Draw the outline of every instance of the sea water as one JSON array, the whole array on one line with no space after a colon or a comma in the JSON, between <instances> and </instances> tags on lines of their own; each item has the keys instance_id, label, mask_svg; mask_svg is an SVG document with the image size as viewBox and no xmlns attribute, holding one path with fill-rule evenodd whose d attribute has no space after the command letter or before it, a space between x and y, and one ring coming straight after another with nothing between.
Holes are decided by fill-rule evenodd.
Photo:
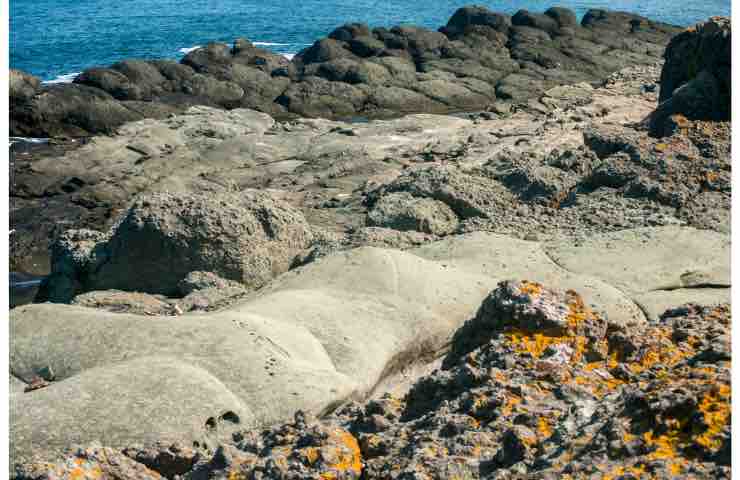
<instances>
[{"instance_id":1,"label":"sea water","mask_svg":"<svg viewBox=\"0 0 740 480\"><path fill-rule=\"evenodd\" d=\"M79 71L94 66L105 66L126 58L181 58L192 49L212 41L232 42L235 38L246 37L259 46L290 57L343 23L357 21L376 26L411 24L434 29L444 25L457 8L473 3L487 6L492 10L512 14L520 9L541 12L554 5L572 8L580 18L591 8L604 8L632 12L657 20L687 27L712 15L729 15L731 0L704 0L700 2L683 0L525 0L517 1L495 0L302 0L122 0L115 2L104 0L10 0L10 67L27 71L49 82L70 82Z\"/></svg>"}]
</instances>

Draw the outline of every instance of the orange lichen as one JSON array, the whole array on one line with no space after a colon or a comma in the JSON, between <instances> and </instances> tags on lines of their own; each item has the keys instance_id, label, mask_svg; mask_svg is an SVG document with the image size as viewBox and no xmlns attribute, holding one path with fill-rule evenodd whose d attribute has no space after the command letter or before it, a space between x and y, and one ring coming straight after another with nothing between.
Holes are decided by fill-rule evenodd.
<instances>
[{"instance_id":1,"label":"orange lichen","mask_svg":"<svg viewBox=\"0 0 740 480\"><path fill-rule=\"evenodd\" d=\"M646 457L650 460L671 459L677 458L676 447L679 441L679 431L676 429L670 429L667 433L656 436L652 430L644 433L642 438L649 447L654 447L654 450Z\"/></svg>"},{"instance_id":2,"label":"orange lichen","mask_svg":"<svg viewBox=\"0 0 740 480\"><path fill-rule=\"evenodd\" d=\"M330 471L321 473L321 478L325 480L333 480L337 478L337 472L349 472L354 473L358 478L361 473L362 467L362 459L360 447L355 437L348 432L342 429L337 429L334 433L335 439L339 446L336 451L337 461L329 466Z\"/></svg>"},{"instance_id":3,"label":"orange lichen","mask_svg":"<svg viewBox=\"0 0 740 480\"><path fill-rule=\"evenodd\" d=\"M229 473L228 480L246 480L246 476L241 472L234 470L233 470Z\"/></svg>"},{"instance_id":4,"label":"orange lichen","mask_svg":"<svg viewBox=\"0 0 740 480\"><path fill-rule=\"evenodd\" d=\"M519 287L520 291L531 296L536 296L542 293L543 289L542 285L538 283L529 281L522 281Z\"/></svg>"},{"instance_id":5,"label":"orange lichen","mask_svg":"<svg viewBox=\"0 0 740 480\"><path fill-rule=\"evenodd\" d=\"M696 442L705 448L711 450L718 450L722 445L722 441L716 437L728 423L731 411L730 400L730 396L731 390L728 384L723 384L713 388L704 395L701 402L698 407L703 416L707 429L700 435L695 438Z\"/></svg>"},{"instance_id":6,"label":"orange lichen","mask_svg":"<svg viewBox=\"0 0 740 480\"><path fill-rule=\"evenodd\" d=\"M541 333L535 333L522 329L514 328L507 331L505 335L514 348L518 353L529 353L534 358L539 358L549 346L557 344L573 343L573 337L563 336L552 336Z\"/></svg>"},{"instance_id":7,"label":"orange lichen","mask_svg":"<svg viewBox=\"0 0 740 480\"><path fill-rule=\"evenodd\" d=\"M538 420L537 430L543 440L549 438L553 433L552 427L547 419L541 416Z\"/></svg>"},{"instance_id":8,"label":"orange lichen","mask_svg":"<svg viewBox=\"0 0 740 480\"><path fill-rule=\"evenodd\" d=\"M505 416L509 416L513 412L514 408L522 402L522 398L516 395L511 395L513 396L508 397L505 404L501 407L501 414Z\"/></svg>"},{"instance_id":9,"label":"orange lichen","mask_svg":"<svg viewBox=\"0 0 740 480\"><path fill-rule=\"evenodd\" d=\"M313 465L319 458L319 452L318 448L314 447L307 447L304 451L305 457L309 465Z\"/></svg>"}]
</instances>

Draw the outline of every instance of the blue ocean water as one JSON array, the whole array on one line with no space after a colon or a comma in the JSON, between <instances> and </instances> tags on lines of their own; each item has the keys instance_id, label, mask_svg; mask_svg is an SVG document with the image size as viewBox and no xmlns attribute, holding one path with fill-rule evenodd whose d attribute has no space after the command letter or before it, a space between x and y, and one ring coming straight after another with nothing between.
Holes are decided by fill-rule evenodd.
<instances>
[{"instance_id":1,"label":"blue ocean water","mask_svg":"<svg viewBox=\"0 0 740 480\"><path fill-rule=\"evenodd\" d=\"M187 49L213 41L231 42L238 37L246 37L273 51L287 54L296 53L341 24L352 21L362 21L374 26L389 26L406 23L435 29L445 24L457 8L473 3L482 4L493 10L512 14L522 8L539 13L554 5L569 7L581 17L590 8L606 8L637 13L658 20L678 25L687 26L713 15L730 15L731 0L563 0L556 1L532 0L353 0L349 1L337 0L124 0L113 2L106 0L10 0L10 65L32 73L46 80L71 80L71 74L93 66L108 65L124 58L181 58Z\"/></svg>"}]
</instances>

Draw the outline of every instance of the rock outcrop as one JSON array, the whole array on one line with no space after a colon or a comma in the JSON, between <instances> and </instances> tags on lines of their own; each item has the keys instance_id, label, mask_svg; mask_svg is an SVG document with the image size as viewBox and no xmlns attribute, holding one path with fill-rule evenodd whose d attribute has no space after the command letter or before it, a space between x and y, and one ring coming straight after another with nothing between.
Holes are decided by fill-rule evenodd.
<instances>
[{"instance_id":1,"label":"rock outcrop","mask_svg":"<svg viewBox=\"0 0 740 480\"><path fill-rule=\"evenodd\" d=\"M483 301L475 316L457 331L441 367L418 379L404 397L386 394L366 402L351 403L320 419L300 410L291 421L263 429L235 429L228 444L197 454L181 447L125 448L123 459L119 450L107 449L108 455L96 455L100 447L79 452L57 463L29 463L17 469L16 480L66 477L75 468L115 473L123 479L145 478L150 468L177 473L184 479L227 478L291 478L380 479L422 476L433 478L514 478L580 476L612 477L649 475L667 479L683 474L707 478L730 478L730 305L709 306L687 305L667 310L660 318L638 330L609 328L604 318L587 306L577 292L547 288L538 282L526 281L501 281Z\"/></svg>"},{"instance_id":2,"label":"rock outcrop","mask_svg":"<svg viewBox=\"0 0 740 480\"><path fill-rule=\"evenodd\" d=\"M295 260L311 243L312 233L302 214L291 207L263 192L243 191L238 194L210 193L180 195L158 194L139 197L108 234L96 232L69 230L52 246L52 271L40 288L38 299L56 302L68 302L78 293L94 290L118 289L176 296L181 284L191 272L203 271L216 273L224 278L238 281L249 288L259 288L278 274L285 272Z\"/></svg>"},{"instance_id":3,"label":"rock outcrop","mask_svg":"<svg viewBox=\"0 0 740 480\"><path fill-rule=\"evenodd\" d=\"M266 114L246 109L222 110L196 106L165 120L144 120L123 125L115 136L99 136L76 148L51 145L11 153L11 269L43 275L49 273L48 245L69 227L108 232L137 195L168 191L173 193L237 191L245 189L267 189L301 212L312 228L334 234L333 249L364 245L405 247L453 233L487 230L525 238L574 237L633 227L683 224L727 232L730 224L730 128L727 122L686 121L676 125L671 136L657 139L635 126L656 109L659 67L633 67L613 74L602 88L583 84L556 87L512 111L486 112L468 116L412 115L392 120L352 123L313 119L278 122ZM375 209L386 202L392 210Z\"/></svg>"},{"instance_id":4,"label":"rock outcrop","mask_svg":"<svg viewBox=\"0 0 740 480\"><path fill-rule=\"evenodd\" d=\"M730 478L730 122L722 118L695 118L675 99L691 80L658 106L660 65L644 65L670 29L627 14L590 11L579 25L571 11L554 8L543 14L521 11L512 18L470 6L458 11L440 33L412 27L371 30L363 24L344 25L290 62L262 53L243 40L230 47L212 45L188 55L185 64L130 62L84 74L116 102L160 102L184 79L222 98L221 108L196 106L166 118L138 120L76 146L59 140L39 149L15 150L11 165L11 222L16 264L29 264L52 237L52 272L38 297L71 304L41 303L16 307L10 313L10 448L15 480L74 478L286 479L489 478ZM456 116L423 114L359 123L319 119L279 120L253 109L264 93L246 88L264 74L280 79L274 108L318 115L350 115L374 104L366 99L382 90L390 99L377 115L405 109L411 100L425 109L480 101L494 84L497 102L484 112ZM32 79L13 73L12 92L23 106L44 95ZM643 120L668 105L680 107L657 136ZM608 75L603 83L570 83L580 75L604 75L625 61L639 64ZM720 19L697 29L714 40L726 38ZM587 70L579 70L596 44L609 46ZM690 30L681 42L703 45ZM551 84L526 72L552 75ZM502 68L487 68L479 58L487 58ZM705 72L723 71L710 61Z\"/></svg>"},{"instance_id":5,"label":"rock outcrop","mask_svg":"<svg viewBox=\"0 0 740 480\"><path fill-rule=\"evenodd\" d=\"M228 439L237 428L264 426L290 418L297 409L319 414L348 399L368 397L380 381L413 364L424 363L443 353L455 331L475 315L486 295L504 278L523 278L577 291L613 330L641 332L648 322L642 308L672 307L702 299L712 304L729 302L729 237L720 234L676 227L629 230L599 237L578 247L567 241L543 245L500 235L479 233L453 237L406 252L366 247L332 254L282 275L257 292L216 312L155 315L107 312L77 305L39 304L18 307L10 313L10 363L12 375L30 384L45 368L55 371L54 381L44 388L11 396L11 455L14 462L25 462L36 456L52 460L72 445L85 445L104 436L109 447L117 448L160 441L213 446ZM601 259L600 244L609 244L608 256ZM716 295L710 298L704 285L714 285ZM670 300L656 294L665 291L675 294ZM691 258L675 253L691 251Z\"/></svg>"},{"instance_id":6,"label":"rock outcrop","mask_svg":"<svg viewBox=\"0 0 740 480\"><path fill-rule=\"evenodd\" d=\"M231 45L213 43L189 53L179 62L159 60L126 60L105 68L90 68L79 75L72 84L23 89L11 103L11 135L48 137L61 135L76 136L106 133L125 122L145 118L160 118L192 105L251 108L279 117L296 116L333 118L397 116L406 113L480 110L496 102L524 102L557 85L584 82L598 83L622 67L655 63L671 36L681 29L626 13L590 9L579 25L572 10L554 7L541 14L521 10L512 17L479 7L462 7L439 32L416 27L371 28L364 24L343 25L295 56L290 62L281 56L256 47L245 39L238 39Z\"/></svg>"},{"instance_id":7,"label":"rock outcrop","mask_svg":"<svg viewBox=\"0 0 740 480\"><path fill-rule=\"evenodd\" d=\"M721 17L714 17L674 37L669 43L665 53L665 63L661 76L660 104L651 118L651 129L655 135L670 135L671 123L676 123L676 119L669 119L673 115L679 115L683 118L691 120L729 120L731 107L731 27L729 18Z\"/></svg>"}]
</instances>

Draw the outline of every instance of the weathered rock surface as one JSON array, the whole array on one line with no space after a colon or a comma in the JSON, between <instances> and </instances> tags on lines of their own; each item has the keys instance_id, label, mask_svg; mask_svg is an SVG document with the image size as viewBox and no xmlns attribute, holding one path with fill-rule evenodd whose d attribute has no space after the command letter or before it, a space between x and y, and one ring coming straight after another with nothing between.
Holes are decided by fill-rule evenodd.
<instances>
[{"instance_id":1,"label":"weathered rock surface","mask_svg":"<svg viewBox=\"0 0 740 480\"><path fill-rule=\"evenodd\" d=\"M688 305L666 311L642 330L608 329L605 320L589 308L576 292L551 289L532 281L508 281L500 283L484 300L474 317L459 330L441 367L420 378L403 398L385 395L364 403L350 403L320 420L299 411L292 421L261 430L249 429L235 432L230 442L198 457L182 455L190 466L181 477L192 480L210 478L334 478L338 479L427 477L432 478L543 478L571 476L676 478L679 474L704 478L730 478L730 383L729 304L709 307ZM17 479L51 478L55 471L67 472L78 455L58 463L29 465L18 471ZM88 467L103 469L131 463L96 457ZM181 449L160 448L161 455L176 458ZM32 476L29 472L46 472L46 476ZM157 456L149 450L144 460Z\"/></svg>"},{"instance_id":2,"label":"weathered rock surface","mask_svg":"<svg viewBox=\"0 0 740 480\"><path fill-rule=\"evenodd\" d=\"M11 162L13 248L17 264L42 257L31 248L53 238L53 275L43 290L75 305L39 304L16 307L10 315L11 463L21 463L16 479L104 476L125 480L159 474L169 478L539 478L584 477L729 478L730 415L729 212L731 166L729 122L671 115L662 139L654 137L642 120L657 108L659 65L631 67L592 83L624 62L641 65L658 54L669 29L631 15L591 11L579 25L569 10L553 8L542 14L522 11L510 18L471 6L460 10L439 33L412 27L371 30L361 23L343 26L290 62L261 54L244 40L230 47L211 45L190 55L185 65L127 61L85 79L107 86L109 96L154 105L192 71L212 80L192 84L214 89L227 107L251 106L264 94L249 85L265 74L280 79L274 105L313 115L350 114L389 94L375 114L404 110L411 100L424 109L481 102L494 85L498 101L485 112L460 116L420 115L360 124L311 118L283 123L255 110L196 107L162 120L140 120L76 148L56 141L43 150L19 150ZM26 98L34 82L16 78L15 97ZM585 51L602 53L599 62L581 70ZM92 445L103 437L105 446L69 454L71 445Z\"/></svg>"},{"instance_id":3,"label":"weathered rock surface","mask_svg":"<svg viewBox=\"0 0 740 480\"><path fill-rule=\"evenodd\" d=\"M403 192L382 197L368 214L368 224L372 226L385 227L400 231L410 230L439 235L451 234L457 227L458 219L454 212L443 202L430 199L416 198L407 193Z\"/></svg>"},{"instance_id":4,"label":"weathered rock surface","mask_svg":"<svg viewBox=\"0 0 740 480\"><path fill-rule=\"evenodd\" d=\"M44 275L51 271L47 246L72 227L107 232L139 194L235 191L264 188L301 212L313 229L337 234L336 246L343 248L361 245L408 246L435 239L431 233L367 230L368 215L383 197L414 196L413 204L430 205L442 202L459 218L455 233L485 230L525 238L585 237L591 234L645 226L686 225L723 232L730 231L730 123L689 120L676 125L671 136L657 139L635 126L656 108L658 67L633 67L613 75L599 89L583 83L549 89L536 101L503 113L487 112L470 116L411 115L396 120L350 123L311 119L277 123L266 114L244 109L225 111L199 106L166 120L145 120L124 125L115 136L99 137L68 151L55 144L43 150L11 152L11 269Z\"/></svg>"},{"instance_id":5,"label":"weathered rock surface","mask_svg":"<svg viewBox=\"0 0 740 480\"><path fill-rule=\"evenodd\" d=\"M438 32L411 26L372 29L364 24L344 25L296 55L290 62L279 55L258 48L245 39L236 39L232 45L213 43L189 53L179 62L159 60L126 60L105 68L97 67L84 71L70 85L38 87L38 80L18 72L14 73L11 108L11 135L47 137L60 135L75 136L109 133L122 123L143 118L159 118L192 105L255 109L272 115L338 118L357 116L382 118L407 113L479 110L499 99L508 102L526 102L555 85L602 81L612 72L630 66L654 63L678 28L630 14L590 9L579 25L572 10L554 7L541 14L521 10L512 17L475 6L460 8Z\"/></svg>"},{"instance_id":6,"label":"weathered rock surface","mask_svg":"<svg viewBox=\"0 0 740 480\"><path fill-rule=\"evenodd\" d=\"M38 299L56 302L66 302L79 292L116 289L174 296L185 276L195 271L210 271L253 288L260 287L276 275L287 270L299 254L310 245L312 234L301 213L266 193L255 191L243 191L238 194L221 193L191 194L186 195L160 194L140 197L108 233L67 231L52 248L52 271L40 288Z\"/></svg>"},{"instance_id":7,"label":"weathered rock surface","mask_svg":"<svg viewBox=\"0 0 740 480\"><path fill-rule=\"evenodd\" d=\"M11 373L28 382L43 368L51 367L57 379L43 389L11 397L13 452L14 461L27 461L31 452L51 458L60 454L64 446L92 441L105 431L111 447L121 448L143 440L214 445L214 432L210 421L233 411L241 425L258 426L284 420L300 408L318 415L349 398L365 398L380 381L404 366L428 360L443 352L455 331L474 315L488 291L505 278L533 278L580 291L597 312L606 312L604 323L619 331L639 331L648 322L635 300L649 293L652 283L639 284L626 293L601 280L600 272L572 273L552 262L544 252L553 248L500 235L479 233L451 238L407 252L366 247L332 254L282 275L256 293L215 313L153 316L112 313L76 306L39 304L15 308L11 314ZM152 370L154 364L202 372L188 381L218 386L226 404L192 403L182 389L196 388L175 379L177 375L163 367ZM643 245L644 258L653 258L652 269L676 279L684 272L682 264L664 260L665 245L657 241ZM695 230L673 236L720 259L727 257L727 244L702 241ZM114 414L109 411L146 396L147 410L128 411L137 418L129 421L124 411ZM629 256L634 248L630 237L610 239L614 255ZM593 263L600 253L586 248L574 251L572 265ZM145 382L133 382L123 372L138 366L157 373ZM686 296L678 295L669 302L673 307L692 295L694 288L685 288ZM95 396L74 401L75 393L95 388ZM643 232L648 237L661 238L665 231ZM159 391L155 400L147 383ZM192 406L176 406L178 398ZM159 380L159 374L171 377L169 382ZM46 443L33 435L50 436ZM160 416L162 409L176 413ZM59 394L70 400L59 403ZM231 431L224 426L215 433Z\"/></svg>"},{"instance_id":8,"label":"weathered rock surface","mask_svg":"<svg viewBox=\"0 0 740 480\"><path fill-rule=\"evenodd\" d=\"M729 120L731 99L731 27L729 18L721 17L712 17L708 21L700 23L671 39L664 54L666 62L661 75L660 105L650 119L652 132L657 135L670 134L669 118L673 115L680 115L691 120Z\"/></svg>"}]
</instances>

